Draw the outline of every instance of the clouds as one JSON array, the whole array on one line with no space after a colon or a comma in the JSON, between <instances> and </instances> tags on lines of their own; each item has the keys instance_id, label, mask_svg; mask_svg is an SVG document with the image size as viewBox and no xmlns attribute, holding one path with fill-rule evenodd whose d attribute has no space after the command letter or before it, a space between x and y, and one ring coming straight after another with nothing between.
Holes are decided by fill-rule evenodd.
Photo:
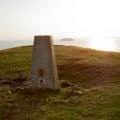
<instances>
[{"instance_id":1,"label":"clouds","mask_svg":"<svg viewBox=\"0 0 120 120\"><path fill-rule=\"evenodd\" d=\"M34 35L35 34L52 34L57 37L63 36L68 37L79 37L83 36L92 37L96 36L95 37L120 36L120 26L119 22L120 20L119 13L120 9L119 4L119 0L20 0L22 1L16 0L0 0L0 16L1 20L0 25L3 29L0 33L0 39L12 39L14 35L15 39L18 39L23 37L23 36L30 37ZM6 31L8 31L9 35L6 35ZM18 34L19 34L19 38L18 38Z\"/></svg>"}]
</instances>

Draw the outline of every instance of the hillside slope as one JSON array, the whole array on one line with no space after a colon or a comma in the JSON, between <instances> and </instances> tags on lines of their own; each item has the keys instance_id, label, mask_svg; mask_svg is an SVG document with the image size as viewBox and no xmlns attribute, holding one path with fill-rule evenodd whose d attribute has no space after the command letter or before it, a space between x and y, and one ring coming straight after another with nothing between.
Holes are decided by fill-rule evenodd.
<instances>
[{"instance_id":1,"label":"hillside slope","mask_svg":"<svg viewBox=\"0 0 120 120\"><path fill-rule=\"evenodd\" d=\"M63 80L72 85L68 87L61 88L60 92L56 93L48 91L30 92L25 89L24 82L29 79L31 64L32 50L32 46L25 47L21 47L5 50L0 51L0 95L1 93L0 100L0 119L7 120L54 120L52 119L59 120L109 120L119 120L120 118L120 75L120 53L104 52L90 49L68 46L55 46L55 48L57 63L59 78L60 81L64 81Z\"/></svg>"}]
</instances>

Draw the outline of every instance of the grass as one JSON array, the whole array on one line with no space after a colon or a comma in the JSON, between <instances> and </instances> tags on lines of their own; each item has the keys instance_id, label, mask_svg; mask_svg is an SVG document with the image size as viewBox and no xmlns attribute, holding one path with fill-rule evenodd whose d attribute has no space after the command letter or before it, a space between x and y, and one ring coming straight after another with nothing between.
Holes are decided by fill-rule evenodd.
<instances>
[{"instance_id":1,"label":"grass","mask_svg":"<svg viewBox=\"0 0 120 120\"><path fill-rule=\"evenodd\" d=\"M23 47L25 46L21 47L5 50L0 51L0 81L7 80L14 81L14 84L0 84L0 120L120 120L120 53L98 51L90 49L68 46L55 46L56 57L59 76L59 80L67 80L73 83L75 87L65 88L61 88L60 91L55 92L51 91L31 91L27 90L24 86L24 80L29 78L31 68L32 46Z\"/></svg>"}]
</instances>

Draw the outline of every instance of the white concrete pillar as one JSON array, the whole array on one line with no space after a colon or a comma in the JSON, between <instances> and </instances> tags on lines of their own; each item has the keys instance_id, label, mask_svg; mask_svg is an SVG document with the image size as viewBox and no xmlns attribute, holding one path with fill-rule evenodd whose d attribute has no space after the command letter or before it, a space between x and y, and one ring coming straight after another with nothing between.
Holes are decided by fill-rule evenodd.
<instances>
[{"instance_id":1,"label":"white concrete pillar","mask_svg":"<svg viewBox=\"0 0 120 120\"><path fill-rule=\"evenodd\" d=\"M51 36L35 36L34 40L33 53L32 65L31 78L31 87L37 89L37 88L44 89L59 89L60 86L59 85L57 70L56 62L55 58L55 54L54 50L53 41Z\"/></svg>"}]
</instances>

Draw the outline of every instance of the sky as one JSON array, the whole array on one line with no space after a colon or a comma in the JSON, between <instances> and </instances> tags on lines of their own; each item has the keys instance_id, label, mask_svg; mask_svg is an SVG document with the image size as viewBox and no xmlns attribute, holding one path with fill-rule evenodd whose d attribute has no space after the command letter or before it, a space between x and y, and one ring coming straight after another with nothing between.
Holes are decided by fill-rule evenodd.
<instances>
[{"instance_id":1,"label":"sky","mask_svg":"<svg viewBox=\"0 0 120 120\"><path fill-rule=\"evenodd\" d=\"M66 37L78 38L83 37L120 37L120 0L0 0L0 40L14 40L27 39L31 39L36 35L53 35L54 38L58 39Z\"/></svg>"}]
</instances>

